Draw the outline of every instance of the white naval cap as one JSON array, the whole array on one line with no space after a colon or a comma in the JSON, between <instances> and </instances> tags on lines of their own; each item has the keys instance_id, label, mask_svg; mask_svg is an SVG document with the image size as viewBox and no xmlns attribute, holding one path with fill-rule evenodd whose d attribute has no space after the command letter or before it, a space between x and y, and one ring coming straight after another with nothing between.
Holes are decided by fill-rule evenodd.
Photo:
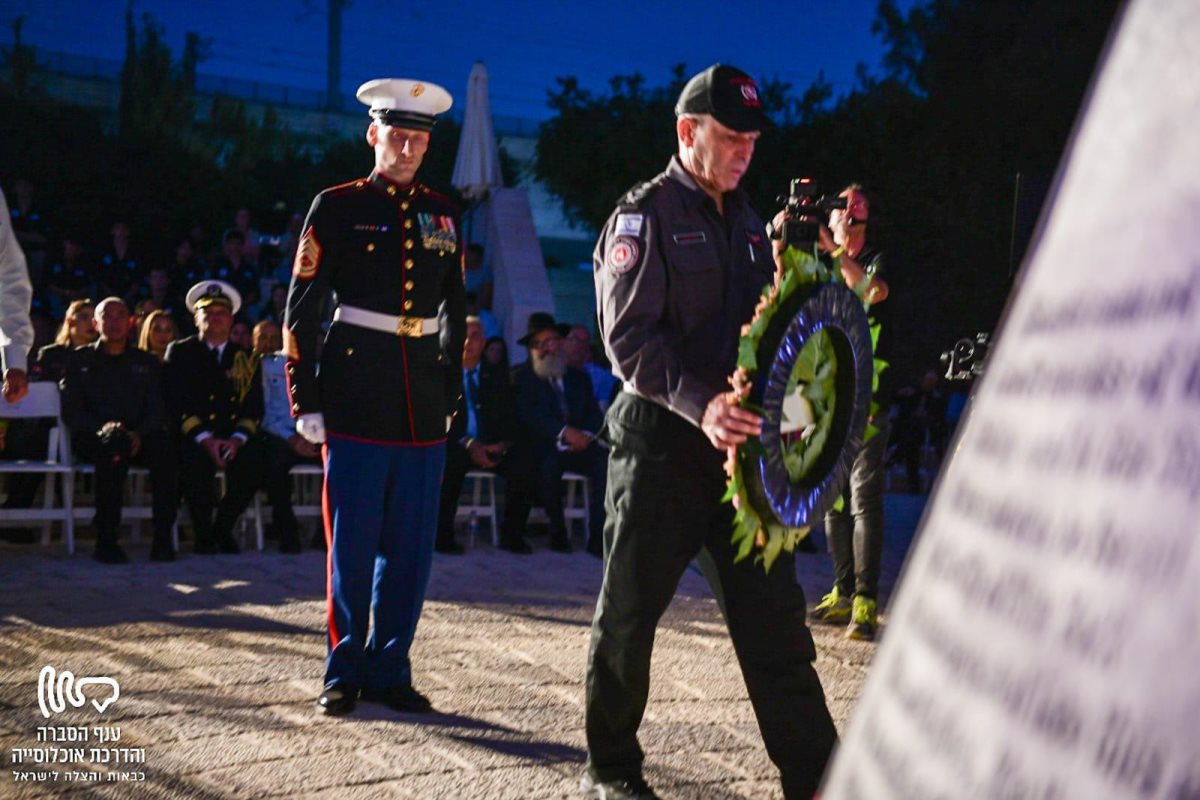
<instances>
[{"instance_id":1,"label":"white naval cap","mask_svg":"<svg viewBox=\"0 0 1200 800\"><path fill-rule=\"evenodd\" d=\"M189 311L193 312L212 304L222 304L228 306L235 315L241 306L241 295L232 285L224 281L214 279L202 281L192 286L187 293L185 299L185 304Z\"/></svg>"},{"instance_id":2,"label":"white naval cap","mask_svg":"<svg viewBox=\"0 0 1200 800\"><path fill-rule=\"evenodd\" d=\"M370 107L370 115L381 123L391 126L427 131L432 129L436 115L446 112L452 105L452 97L443 87L431 83L406 79L374 79L361 85L356 92L357 99Z\"/></svg>"}]
</instances>

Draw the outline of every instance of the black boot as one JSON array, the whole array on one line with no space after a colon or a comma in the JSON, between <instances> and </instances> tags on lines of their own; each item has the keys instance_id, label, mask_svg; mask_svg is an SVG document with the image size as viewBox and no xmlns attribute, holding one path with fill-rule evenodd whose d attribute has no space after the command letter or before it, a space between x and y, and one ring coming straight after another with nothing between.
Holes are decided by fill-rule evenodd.
<instances>
[{"instance_id":1,"label":"black boot","mask_svg":"<svg viewBox=\"0 0 1200 800\"><path fill-rule=\"evenodd\" d=\"M94 554L94 559L101 563L112 564L121 564L129 562L125 552L117 543L116 531L109 529L100 529L97 534L97 539Z\"/></svg>"},{"instance_id":2,"label":"black boot","mask_svg":"<svg viewBox=\"0 0 1200 800\"><path fill-rule=\"evenodd\" d=\"M295 528L279 530L279 545L278 549L280 553L289 554L299 554L302 550L302 546L297 532Z\"/></svg>"},{"instance_id":3,"label":"black boot","mask_svg":"<svg viewBox=\"0 0 1200 800\"><path fill-rule=\"evenodd\" d=\"M170 562L175 560L176 556L176 552L173 545L171 532L168 528L166 531L156 531L154 537L149 557L151 561L160 562Z\"/></svg>"}]
</instances>

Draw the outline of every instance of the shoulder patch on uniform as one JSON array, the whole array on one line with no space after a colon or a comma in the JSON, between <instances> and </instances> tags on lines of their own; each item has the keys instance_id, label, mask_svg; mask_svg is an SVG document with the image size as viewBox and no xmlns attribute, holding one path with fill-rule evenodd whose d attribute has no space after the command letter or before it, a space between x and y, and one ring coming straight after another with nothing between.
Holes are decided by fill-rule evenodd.
<instances>
[{"instance_id":1,"label":"shoulder patch on uniform","mask_svg":"<svg viewBox=\"0 0 1200 800\"><path fill-rule=\"evenodd\" d=\"M652 180L641 183L629 190L623 198L620 204L622 206L638 207L642 204L658 189L661 184L661 176Z\"/></svg>"},{"instance_id":2,"label":"shoulder patch on uniform","mask_svg":"<svg viewBox=\"0 0 1200 800\"><path fill-rule=\"evenodd\" d=\"M322 252L322 248L316 236L314 228L310 225L304 233L297 249L293 269L293 276L301 280L310 280L317 274Z\"/></svg>"},{"instance_id":3,"label":"shoulder patch on uniform","mask_svg":"<svg viewBox=\"0 0 1200 800\"><path fill-rule=\"evenodd\" d=\"M640 256L640 247L637 240L628 236L617 236L609 248L606 258L606 265L610 271L617 275L622 275L630 271L636 264Z\"/></svg>"},{"instance_id":4,"label":"shoulder patch on uniform","mask_svg":"<svg viewBox=\"0 0 1200 800\"><path fill-rule=\"evenodd\" d=\"M644 215L640 213L623 213L617 215L614 233L618 236L640 236Z\"/></svg>"}]
</instances>

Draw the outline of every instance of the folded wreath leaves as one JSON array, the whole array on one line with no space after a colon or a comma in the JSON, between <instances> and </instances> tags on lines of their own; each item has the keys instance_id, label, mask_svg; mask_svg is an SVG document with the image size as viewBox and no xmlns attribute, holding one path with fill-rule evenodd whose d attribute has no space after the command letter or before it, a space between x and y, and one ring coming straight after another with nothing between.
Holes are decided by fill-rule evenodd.
<instances>
[{"instance_id":1,"label":"folded wreath leaves","mask_svg":"<svg viewBox=\"0 0 1200 800\"><path fill-rule=\"evenodd\" d=\"M802 480L818 459L827 440L834 416L837 360L828 333L822 329L810 337L798 356L784 397L789 397L802 384L801 395L811 409L811 419L798 436L791 437L785 446L784 461L792 483ZM776 312L794 292L823 282L845 283L841 272L840 255L834 258L832 267L827 267L814 253L789 246L782 255L782 269L777 269L773 283L764 288L751 321L742 327L736 368L729 380L733 390L728 401L760 415L763 410L749 401L749 395L758 367L756 351ZM735 564L753 554L768 572L782 551L791 553L810 531L810 527L790 528L773 519L762 519L750 502L743 475L740 454L756 457L764 453L761 441L753 437L735 450L731 450L724 465L728 480L723 502L732 502L735 512L731 541L735 548ZM874 357L872 392L877 390L881 373L888 364ZM865 295L871 280L863 279L853 290L869 311ZM871 344L874 353L881 325L869 318ZM869 421L863 441L868 441L880 431ZM834 505L834 510L841 510L844 500L840 494ZM879 406L872 400L869 415L873 418Z\"/></svg>"}]
</instances>

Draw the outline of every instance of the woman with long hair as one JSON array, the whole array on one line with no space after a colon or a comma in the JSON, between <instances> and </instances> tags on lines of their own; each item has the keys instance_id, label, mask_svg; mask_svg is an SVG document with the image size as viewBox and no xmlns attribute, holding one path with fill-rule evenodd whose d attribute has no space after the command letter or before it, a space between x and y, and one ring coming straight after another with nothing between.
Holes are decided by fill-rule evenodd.
<instances>
[{"instance_id":1,"label":"woman with long hair","mask_svg":"<svg viewBox=\"0 0 1200 800\"><path fill-rule=\"evenodd\" d=\"M38 352L36 361L31 369L31 380L60 382L65 375L71 352L78 347L90 344L96 340L99 335L94 322L94 304L90 299L84 298L72 301L67 309L53 344L45 346Z\"/></svg>"},{"instance_id":2,"label":"woman with long hair","mask_svg":"<svg viewBox=\"0 0 1200 800\"><path fill-rule=\"evenodd\" d=\"M139 349L153 354L162 362L168 345L178 337L178 329L172 316L161 309L155 309L148 314L141 323L138 345Z\"/></svg>"}]
</instances>

